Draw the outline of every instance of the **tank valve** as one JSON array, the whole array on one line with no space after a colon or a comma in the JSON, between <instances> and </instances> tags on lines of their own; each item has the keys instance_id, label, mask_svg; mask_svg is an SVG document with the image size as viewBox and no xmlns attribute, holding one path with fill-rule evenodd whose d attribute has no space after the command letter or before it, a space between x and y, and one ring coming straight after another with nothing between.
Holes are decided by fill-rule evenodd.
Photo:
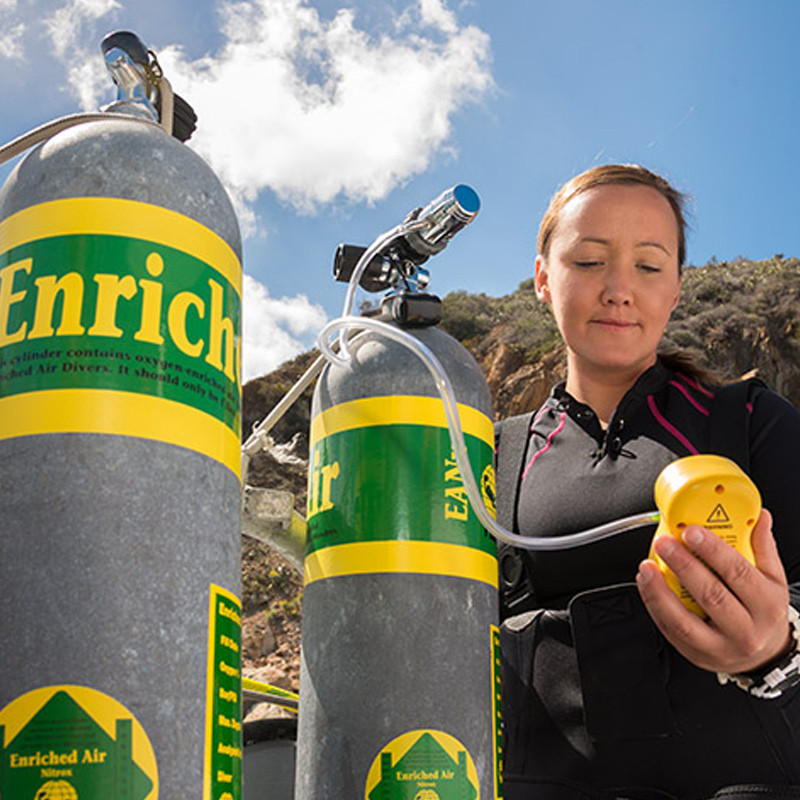
<instances>
[{"instance_id":1,"label":"tank valve","mask_svg":"<svg viewBox=\"0 0 800 800\"><path fill-rule=\"evenodd\" d=\"M101 44L106 66L119 91L116 101L104 110L117 110L120 104L135 107L155 121L159 122L179 141L187 141L196 128L197 117L191 106L179 95L174 93L164 75L155 53L147 48L137 35L129 31L117 31L106 35Z\"/></svg>"},{"instance_id":2,"label":"tank valve","mask_svg":"<svg viewBox=\"0 0 800 800\"><path fill-rule=\"evenodd\" d=\"M425 293L430 277L429 271L421 266L432 256L442 251L456 233L472 221L480 209L480 200L474 189L464 184L459 184L447 190L426 206L414 209L407 216L398 232L369 262L359 278L359 286L369 292L389 291L380 303L363 311L363 315L394 322L404 327L425 327L437 324L441 319L441 301L437 296ZM355 245L340 244L334 258L333 274L336 281L349 282L367 248Z\"/></svg>"}]
</instances>

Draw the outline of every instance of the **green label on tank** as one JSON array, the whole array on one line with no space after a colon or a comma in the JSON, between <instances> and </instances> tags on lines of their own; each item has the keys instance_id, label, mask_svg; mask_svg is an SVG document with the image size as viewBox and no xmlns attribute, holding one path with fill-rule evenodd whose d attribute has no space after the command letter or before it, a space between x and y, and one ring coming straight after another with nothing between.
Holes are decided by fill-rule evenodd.
<instances>
[{"instance_id":1,"label":"green label on tank","mask_svg":"<svg viewBox=\"0 0 800 800\"><path fill-rule=\"evenodd\" d=\"M365 790L365 800L478 800L478 778L473 759L457 739L441 731L435 730L417 730L403 734L387 744L374 761L368 775Z\"/></svg>"},{"instance_id":2,"label":"green label on tank","mask_svg":"<svg viewBox=\"0 0 800 800\"><path fill-rule=\"evenodd\" d=\"M492 666L491 664L492 686L493 734L494 740L493 762L494 766L494 794L495 800L500 800L503 796L502 781L503 768L502 745L501 687L500 633L498 628L492 624L490 629Z\"/></svg>"},{"instance_id":3,"label":"green label on tank","mask_svg":"<svg viewBox=\"0 0 800 800\"><path fill-rule=\"evenodd\" d=\"M355 428L328 436L311 446L307 519L307 553L348 543L399 540L436 542L466 546L491 554L496 552L495 542L485 530L470 506L463 481L453 455L447 429L432 426L399 424ZM473 436L466 436L467 451L485 502L492 510L494 503L493 449L485 442Z\"/></svg>"},{"instance_id":4,"label":"green label on tank","mask_svg":"<svg viewBox=\"0 0 800 800\"><path fill-rule=\"evenodd\" d=\"M203 800L240 800L242 768L241 692L241 605L238 598L220 587L212 585L210 599L209 648L206 733L206 760Z\"/></svg>"},{"instance_id":5,"label":"green label on tank","mask_svg":"<svg viewBox=\"0 0 800 800\"><path fill-rule=\"evenodd\" d=\"M78 233L37 239L14 246L0 255L0 398L58 389L117 390L162 398L191 406L219 420L238 435L240 423L240 299L236 289L222 273L195 256L174 247L121 236Z\"/></svg>"},{"instance_id":6,"label":"green label on tank","mask_svg":"<svg viewBox=\"0 0 800 800\"><path fill-rule=\"evenodd\" d=\"M158 800L158 780L153 750L140 724L122 705L107 695L85 687L71 686L55 686L35 690L15 700L0 712L0 797L24 800L105 800L112 798L131 800Z\"/></svg>"}]
</instances>

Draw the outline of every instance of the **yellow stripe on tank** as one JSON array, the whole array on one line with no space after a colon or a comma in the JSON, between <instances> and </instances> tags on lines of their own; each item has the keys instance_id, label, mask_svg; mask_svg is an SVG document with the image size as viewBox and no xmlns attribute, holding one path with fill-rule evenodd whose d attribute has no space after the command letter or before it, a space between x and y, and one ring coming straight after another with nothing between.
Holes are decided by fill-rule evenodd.
<instances>
[{"instance_id":1,"label":"yellow stripe on tank","mask_svg":"<svg viewBox=\"0 0 800 800\"><path fill-rule=\"evenodd\" d=\"M371 397L338 404L316 415L311 422L310 440L312 445L333 434L360 428L385 425L417 425L446 428L447 424L443 401L438 397L391 395L392 396ZM485 414L469 406L459 403L457 407L463 432L477 438L494 448L493 423Z\"/></svg>"},{"instance_id":2,"label":"yellow stripe on tank","mask_svg":"<svg viewBox=\"0 0 800 800\"><path fill-rule=\"evenodd\" d=\"M239 438L228 426L208 414L181 403L159 397L128 392L86 389L61 389L14 395L0 399L0 440L22 436L59 433L89 433L122 435L158 441L196 451L225 465L240 479L241 473L241 454Z\"/></svg>"},{"instance_id":3,"label":"yellow stripe on tank","mask_svg":"<svg viewBox=\"0 0 800 800\"><path fill-rule=\"evenodd\" d=\"M0 223L0 252L4 253L17 246L48 237L82 234L107 235L138 239L175 248L206 263L222 275L241 297L241 266L232 248L218 235L202 224L180 213L143 202L116 198L96 197L80 197L50 201L32 206L15 213Z\"/></svg>"},{"instance_id":4,"label":"yellow stripe on tank","mask_svg":"<svg viewBox=\"0 0 800 800\"><path fill-rule=\"evenodd\" d=\"M465 578L486 583L497 589L498 584L497 561L492 555L474 548L437 542L397 540L341 544L314 551L305 558L304 579L306 585L318 580L356 574L401 573L429 574Z\"/></svg>"}]
</instances>

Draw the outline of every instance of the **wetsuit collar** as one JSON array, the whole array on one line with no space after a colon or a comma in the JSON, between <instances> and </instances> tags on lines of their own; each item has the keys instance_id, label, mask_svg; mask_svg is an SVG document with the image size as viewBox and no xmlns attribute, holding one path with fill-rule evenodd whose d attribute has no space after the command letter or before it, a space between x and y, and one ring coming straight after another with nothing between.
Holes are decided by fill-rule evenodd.
<instances>
[{"instance_id":1,"label":"wetsuit collar","mask_svg":"<svg viewBox=\"0 0 800 800\"><path fill-rule=\"evenodd\" d=\"M616 436L621 425L620 421L628 417L638 406L646 401L646 397L662 388L673 377L673 373L659 358L655 364L642 373L631 388L626 392L613 414L607 429L603 429L595 412L590 406L575 399L565 388L565 382L561 382L554 387L545 405L549 408L559 412L565 412L602 446L603 453L611 435Z\"/></svg>"},{"instance_id":2,"label":"wetsuit collar","mask_svg":"<svg viewBox=\"0 0 800 800\"><path fill-rule=\"evenodd\" d=\"M658 390L673 377L673 373L659 358L656 363L640 375L632 387L625 393L616 410L614 416L634 402L638 401ZM578 411L587 409L594 413L590 406L575 399L565 388L566 382L562 381L554 387L547 401L548 406L564 411Z\"/></svg>"}]
</instances>

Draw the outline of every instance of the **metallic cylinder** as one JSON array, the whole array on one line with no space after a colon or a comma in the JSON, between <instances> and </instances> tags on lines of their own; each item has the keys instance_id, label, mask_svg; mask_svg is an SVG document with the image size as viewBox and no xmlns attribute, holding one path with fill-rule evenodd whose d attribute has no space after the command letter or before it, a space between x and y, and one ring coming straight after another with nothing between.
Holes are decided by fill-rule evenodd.
<instances>
[{"instance_id":1,"label":"metallic cylinder","mask_svg":"<svg viewBox=\"0 0 800 800\"><path fill-rule=\"evenodd\" d=\"M234 210L218 179L197 155L156 127L122 119L83 124L60 133L34 150L16 167L0 194L0 633L5 644L0 666L0 793L3 797L118 798L137 800L184 796L232 800L241 797L240 585L240 352L241 242Z\"/></svg>"},{"instance_id":2,"label":"metallic cylinder","mask_svg":"<svg viewBox=\"0 0 800 800\"><path fill-rule=\"evenodd\" d=\"M406 348L371 333L353 347L353 359L347 367L327 366L318 383L312 407L308 519L296 788L296 800L340 798L490 798L499 796L497 649L497 573L495 545L474 516L452 454L442 402L426 369ZM414 332L436 355L453 381L470 459L490 505L494 500L493 433L489 392L476 362L453 338L434 328Z\"/></svg>"}]
</instances>

